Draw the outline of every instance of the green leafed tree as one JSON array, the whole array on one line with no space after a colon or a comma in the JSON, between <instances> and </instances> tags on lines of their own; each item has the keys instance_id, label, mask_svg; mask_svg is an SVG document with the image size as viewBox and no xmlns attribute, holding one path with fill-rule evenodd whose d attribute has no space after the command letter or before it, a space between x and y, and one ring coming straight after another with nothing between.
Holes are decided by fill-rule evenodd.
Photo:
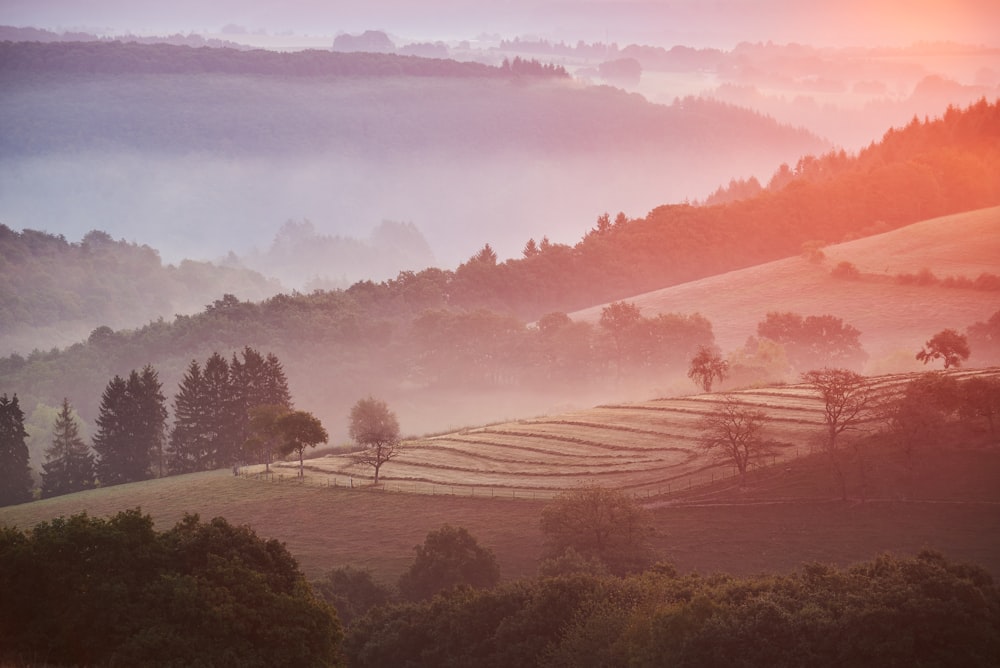
<instances>
[{"instance_id":1,"label":"green leafed tree","mask_svg":"<svg viewBox=\"0 0 1000 668\"><path fill-rule=\"evenodd\" d=\"M937 359L943 360L945 369L952 367L957 368L970 357L971 352L969 346L967 337L953 329L945 329L935 334L916 355L916 359L926 364Z\"/></svg>"},{"instance_id":2,"label":"green leafed tree","mask_svg":"<svg viewBox=\"0 0 1000 668\"><path fill-rule=\"evenodd\" d=\"M372 467L374 471L374 484L378 484L381 467L400 453L400 431L397 417L388 407L385 401L369 397L360 400L353 406L350 415L349 433L351 438L363 448L354 455L354 462Z\"/></svg>"},{"instance_id":3,"label":"green leafed tree","mask_svg":"<svg viewBox=\"0 0 1000 668\"><path fill-rule=\"evenodd\" d=\"M494 552L479 545L477 540L464 527L455 527L445 524L438 530L429 532L422 545L415 546L416 557L409 569L402 574L399 581L399 590L404 597L414 601L430 598L439 592L463 585L478 589L489 589L500 581L500 570Z\"/></svg>"},{"instance_id":4,"label":"green leafed tree","mask_svg":"<svg viewBox=\"0 0 1000 668\"><path fill-rule=\"evenodd\" d=\"M632 303L621 301L610 304L602 309L599 324L601 328L610 338L613 346L616 364L616 371L619 381L629 352L631 335L642 319L639 307Z\"/></svg>"},{"instance_id":5,"label":"green leafed tree","mask_svg":"<svg viewBox=\"0 0 1000 668\"><path fill-rule=\"evenodd\" d=\"M698 352L691 360L688 372L688 377L698 384L705 392L710 392L715 381L722 382L726 377L728 370L728 363L721 356L718 350L708 346L699 346Z\"/></svg>"},{"instance_id":6,"label":"green leafed tree","mask_svg":"<svg viewBox=\"0 0 1000 668\"><path fill-rule=\"evenodd\" d=\"M391 588L376 581L369 570L346 566L333 569L323 578L311 583L312 588L329 604L335 608L342 624L347 627L357 618L365 614L373 608L389 604L395 598Z\"/></svg>"},{"instance_id":7,"label":"green leafed tree","mask_svg":"<svg viewBox=\"0 0 1000 668\"><path fill-rule=\"evenodd\" d=\"M548 558L557 558L571 548L584 558L596 558L607 567L609 572L617 574L639 571L653 562L649 543L653 530L647 511L621 491L597 486L585 486L578 489L563 493L542 510L541 527L546 539Z\"/></svg>"},{"instance_id":8,"label":"green leafed tree","mask_svg":"<svg viewBox=\"0 0 1000 668\"><path fill-rule=\"evenodd\" d=\"M312 594L295 560L279 541L261 539L248 527L235 527L220 517L204 523L190 514L169 531L156 532L151 518L133 510L105 519L79 515L40 523L26 533L0 528L0 638L0 663L23 664L26 658L44 657L46 665L195 666L338 666L342 630L334 612Z\"/></svg>"},{"instance_id":9,"label":"green leafed tree","mask_svg":"<svg viewBox=\"0 0 1000 668\"><path fill-rule=\"evenodd\" d=\"M17 395L10 398L4 393L0 398L0 507L31 501L33 485L30 472L28 448L26 442L28 435L24 427L24 414L20 407Z\"/></svg>"},{"instance_id":10,"label":"green leafed tree","mask_svg":"<svg viewBox=\"0 0 1000 668\"><path fill-rule=\"evenodd\" d=\"M319 419L307 411L296 410L280 415L276 421L276 428L280 438L279 450L283 456L294 452L298 454L300 466L299 477L304 476L304 450L309 447L314 447L319 444L328 442L328 434Z\"/></svg>"},{"instance_id":11,"label":"green leafed tree","mask_svg":"<svg viewBox=\"0 0 1000 668\"><path fill-rule=\"evenodd\" d=\"M79 427L67 398L64 398L61 410L55 419L52 444L46 451L46 461L43 465L41 492L43 499L93 488L95 483L95 473L93 455L90 449L80 436Z\"/></svg>"},{"instance_id":12,"label":"green leafed tree","mask_svg":"<svg viewBox=\"0 0 1000 668\"><path fill-rule=\"evenodd\" d=\"M274 457L274 453L280 450L282 443L282 436L278 427L278 422L281 417L288 413L288 409L283 405L268 404L251 407L250 412L249 429L247 439L243 444L242 449L246 456L265 464L265 472L270 472L269 466Z\"/></svg>"}]
</instances>

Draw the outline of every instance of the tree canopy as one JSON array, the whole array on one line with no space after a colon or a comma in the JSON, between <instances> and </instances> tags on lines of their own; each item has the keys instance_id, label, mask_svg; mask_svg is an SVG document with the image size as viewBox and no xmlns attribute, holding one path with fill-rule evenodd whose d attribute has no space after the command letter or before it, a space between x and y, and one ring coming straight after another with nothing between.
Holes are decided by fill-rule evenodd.
<instances>
[{"instance_id":1,"label":"tree canopy","mask_svg":"<svg viewBox=\"0 0 1000 668\"><path fill-rule=\"evenodd\" d=\"M313 597L294 559L278 541L260 539L248 527L235 527L219 517L207 523L189 514L169 531L157 532L150 517L135 509L102 520L82 514L40 523L28 532L0 528L0 634L4 638L0 660L19 663L18 659L44 657L47 662L63 665L180 665L321 666L337 664L342 633L334 612Z\"/></svg>"},{"instance_id":2,"label":"tree canopy","mask_svg":"<svg viewBox=\"0 0 1000 668\"><path fill-rule=\"evenodd\" d=\"M403 573L399 581L399 590L405 598L415 601L429 598L442 591L462 585L477 589L490 589L500 582L500 568L493 551L479 545L477 540L464 528L445 524L439 529L428 533L423 544L414 547L415 559L408 570Z\"/></svg>"},{"instance_id":3,"label":"tree canopy","mask_svg":"<svg viewBox=\"0 0 1000 668\"><path fill-rule=\"evenodd\" d=\"M652 562L652 555L649 545L652 530L647 511L622 491L594 485L564 492L542 510L541 527L546 540L547 557L559 557L570 549L585 558L595 558L605 565L611 573L620 574L642 570Z\"/></svg>"},{"instance_id":4,"label":"tree canopy","mask_svg":"<svg viewBox=\"0 0 1000 668\"><path fill-rule=\"evenodd\" d=\"M916 359L926 364L930 361L939 359L943 360L945 369L961 366L961 363L969 358L970 352L967 337L953 329L945 329L935 334L916 355Z\"/></svg>"},{"instance_id":5,"label":"tree canopy","mask_svg":"<svg viewBox=\"0 0 1000 668\"><path fill-rule=\"evenodd\" d=\"M378 484L380 469L387 462L399 454L400 448L400 431L397 417L388 407L385 401L369 397L358 401L351 409L349 431L350 437L364 449L354 454L355 460L361 464L374 468L374 484Z\"/></svg>"}]
</instances>

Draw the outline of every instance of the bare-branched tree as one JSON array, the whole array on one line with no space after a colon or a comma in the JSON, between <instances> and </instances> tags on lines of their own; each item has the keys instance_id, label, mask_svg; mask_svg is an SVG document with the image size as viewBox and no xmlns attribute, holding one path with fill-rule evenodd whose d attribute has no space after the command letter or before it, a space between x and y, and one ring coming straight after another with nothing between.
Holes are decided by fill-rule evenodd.
<instances>
[{"instance_id":1,"label":"bare-branched tree","mask_svg":"<svg viewBox=\"0 0 1000 668\"><path fill-rule=\"evenodd\" d=\"M741 402L735 395L727 394L719 407L701 421L702 435L701 444L704 449L713 453L719 453L725 460L734 463L741 477L741 485L745 484L746 474L750 464L772 452L771 444L764 438L764 429L769 418L765 412Z\"/></svg>"}]
</instances>

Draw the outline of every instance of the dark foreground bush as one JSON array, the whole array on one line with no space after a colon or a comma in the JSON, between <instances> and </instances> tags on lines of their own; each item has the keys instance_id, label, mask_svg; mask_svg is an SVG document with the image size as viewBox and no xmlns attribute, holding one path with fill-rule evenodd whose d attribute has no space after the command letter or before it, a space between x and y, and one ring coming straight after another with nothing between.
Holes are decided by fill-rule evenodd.
<instances>
[{"instance_id":1,"label":"dark foreground bush","mask_svg":"<svg viewBox=\"0 0 1000 668\"><path fill-rule=\"evenodd\" d=\"M28 532L0 528L0 663L66 665L199 666L326 666L338 663L342 630L333 610L313 597L294 559L280 542L260 539L248 527L234 527L220 517L203 524L197 516L187 516L170 531L156 532L151 518L134 509L104 520L83 514L42 523Z\"/></svg>"},{"instance_id":2,"label":"dark foreground bush","mask_svg":"<svg viewBox=\"0 0 1000 668\"><path fill-rule=\"evenodd\" d=\"M977 567L953 564L933 552L907 560L886 555L846 570L814 564L793 575L746 578L688 576L676 577L668 569L620 579L582 575L513 583L488 591L456 590L425 603L376 608L351 626L344 641L348 661L353 666L741 666L997 666L1000 649L1000 593L988 574Z\"/></svg>"}]
</instances>

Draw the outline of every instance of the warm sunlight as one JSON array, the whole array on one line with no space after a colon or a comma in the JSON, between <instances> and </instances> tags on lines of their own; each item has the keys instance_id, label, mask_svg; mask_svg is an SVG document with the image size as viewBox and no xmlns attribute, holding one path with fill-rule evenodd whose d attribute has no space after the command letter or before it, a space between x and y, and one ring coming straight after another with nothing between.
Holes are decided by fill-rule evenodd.
<instances>
[{"instance_id":1,"label":"warm sunlight","mask_svg":"<svg viewBox=\"0 0 1000 668\"><path fill-rule=\"evenodd\" d=\"M172 0L5 0L0 13L0 666L337 666L996 665L1000 634L1000 14L996 0L369 0Z\"/></svg>"}]
</instances>

